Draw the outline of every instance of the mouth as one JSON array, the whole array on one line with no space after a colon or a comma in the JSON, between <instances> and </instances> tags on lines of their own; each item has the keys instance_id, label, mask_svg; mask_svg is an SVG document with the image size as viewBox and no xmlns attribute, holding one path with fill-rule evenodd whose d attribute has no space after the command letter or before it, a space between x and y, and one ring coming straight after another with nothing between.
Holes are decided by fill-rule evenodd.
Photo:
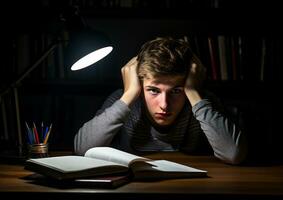
<instances>
[{"instance_id":1,"label":"mouth","mask_svg":"<svg viewBox=\"0 0 283 200\"><path fill-rule=\"evenodd\" d=\"M168 118L173 114L171 113L155 113L155 117L158 119L164 119Z\"/></svg>"}]
</instances>

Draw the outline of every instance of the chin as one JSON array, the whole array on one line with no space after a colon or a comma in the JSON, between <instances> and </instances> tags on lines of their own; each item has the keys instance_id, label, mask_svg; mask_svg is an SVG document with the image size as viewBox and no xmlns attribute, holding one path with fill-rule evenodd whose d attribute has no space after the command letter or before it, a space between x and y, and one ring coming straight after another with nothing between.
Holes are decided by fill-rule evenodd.
<instances>
[{"instance_id":1,"label":"chin","mask_svg":"<svg viewBox=\"0 0 283 200\"><path fill-rule=\"evenodd\" d=\"M155 119L155 123L160 126L168 126L172 124L173 122L172 121L164 120L158 120L160 119L156 120Z\"/></svg>"}]
</instances>

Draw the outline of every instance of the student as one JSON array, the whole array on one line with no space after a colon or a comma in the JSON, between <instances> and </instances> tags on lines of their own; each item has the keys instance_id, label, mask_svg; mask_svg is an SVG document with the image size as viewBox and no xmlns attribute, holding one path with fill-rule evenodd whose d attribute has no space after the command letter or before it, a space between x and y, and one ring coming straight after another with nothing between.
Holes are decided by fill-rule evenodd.
<instances>
[{"instance_id":1,"label":"student","mask_svg":"<svg viewBox=\"0 0 283 200\"><path fill-rule=\"evenodd\" d=\"M97 146L111 146L135 154L143 154L147 152L158 151L181 151L190 154L203 153L213 151L214 155L225 163L238 164L242 162L246 156L247 152L246 140L242 132L239 128L224 112L221 105L213 95L202 88L202 83L205 77L205 68L197 57L191 50L188 43L185 40L168 37L157 38L144 44L137 56L132 58L121 70L123 81L124 89L118 90L112 93L97 112L93 119L85 123L79 130L74 139L74 149L76 154L83 155L89 148Z\"/></svg>"}]
</instances>

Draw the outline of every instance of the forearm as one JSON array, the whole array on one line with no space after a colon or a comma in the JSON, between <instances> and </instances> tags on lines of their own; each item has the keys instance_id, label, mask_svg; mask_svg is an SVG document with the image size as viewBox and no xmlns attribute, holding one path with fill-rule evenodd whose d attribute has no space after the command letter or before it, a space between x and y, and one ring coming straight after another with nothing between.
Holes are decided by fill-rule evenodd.
<instances>
[{"instance_id":1,"label":"forearm","mask_svg":"<svg viewBox=\"0 0 283 200\"><path fill-rule=\"evenodd\" d=\"M185 88L185 93L188 99L189 100L192 107L198 103L198 102L202 100L200 93L195 89L193 89Z\"/></svg>"},{"instance_id":2,"label":"forearm","mask_svg":"<svg viewBox=\"0 0 283 200\"><path fill-rule=\"evenodd\" d=\"M108 108L103 112L84 124L79 130L75 137L74 142L74 149L76 154L82 155L90 148L97 146L109 146L113 138L119 130L130 112L129 108L126 104L119 100L112 105L112 106Z\"/></svg>"},{"instance_id":3,"label":"forearm","mask_svg":"<svg viewBox=\"0 0 283 200\"><path fill-rule=\"evenodd\" d=\"M213 108L210 102L206 100L202 100L196 104L193 108L193 112L196 118L200 123L201 127L214 151L215 156L227 163L236 164L240 163L245 158L247 151L246 140L241 130L230 119L219 112Z\"/></svg>"}]
</instances>

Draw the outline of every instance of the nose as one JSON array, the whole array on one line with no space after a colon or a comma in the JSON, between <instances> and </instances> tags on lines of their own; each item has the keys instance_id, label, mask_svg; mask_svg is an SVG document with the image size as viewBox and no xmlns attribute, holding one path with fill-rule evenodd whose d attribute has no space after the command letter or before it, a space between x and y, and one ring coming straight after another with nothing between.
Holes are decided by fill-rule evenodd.
<instances>
[{"instance_id":1,"label":"nose","mask_svg":"<svg viewBox=\"0 0 283 200\"><path fill-rule=\"evenodd\" d=\"M159 105L161 110L164 111L168 111L168 95L166 93L162 93L160 96L160 100Z\"/></svg>"}]
</instances>

